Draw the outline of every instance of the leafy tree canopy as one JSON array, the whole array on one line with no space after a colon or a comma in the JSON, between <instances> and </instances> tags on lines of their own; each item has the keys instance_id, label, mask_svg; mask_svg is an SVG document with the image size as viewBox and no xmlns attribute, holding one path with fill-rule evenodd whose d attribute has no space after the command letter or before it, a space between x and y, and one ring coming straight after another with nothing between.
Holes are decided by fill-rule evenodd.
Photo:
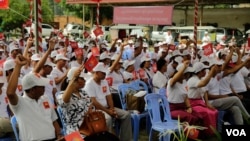
<instances>
[{"instance_id":1,"label":"leafy tree canopy","mask_svg":"<svg viewBox=\"0 0 250 141\"><path fill-rule=\"evenodd\" d=\"M30 9L30 5L28 1L29 0L9 0L9 5L10 9L6 10L0 10L0 26L3 31L8 31L17 28L21 28L23 23L25 23L28 19L29 21ZM42 17L43 23L48 23L53 21L53 14L51 9L49 6L48 0L42 0ZM33 13L33 19L34 17L34 11Z\"/></svg>"}]
</instances>

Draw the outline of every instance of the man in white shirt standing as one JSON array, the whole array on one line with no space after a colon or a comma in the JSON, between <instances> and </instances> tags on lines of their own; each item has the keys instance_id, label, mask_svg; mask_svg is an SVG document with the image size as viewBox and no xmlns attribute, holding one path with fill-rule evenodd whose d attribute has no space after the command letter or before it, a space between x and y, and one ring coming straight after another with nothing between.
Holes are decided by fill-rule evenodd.
<instances>
[{"instance_id":1,"label":"man in white shirt standing","mask_svg":"<svg viewBox=\"0 0 250 141\"><path fill-rule=\"evenodd\" d=\"M121 122L120 127L120 140L123 141L130 141L132 138L131 117L129 112L115 107L114 106L111 93L109 89L109 87L108 83L105 79L107 70L107 67L101 62L97 64L93 70L94 73L92 78L87 81L85 86L84 88L87 93L90 97L93 104L97 109L102 110L105 114L107 125L109 129L109 131L112 131L112 118L115 118L120 120Z\"/></svg>"},{"instance_id":2,"label":"man in white shirt standing","mask_svg":"<svg viewBox=\"0 0 250 141\"><path fill-rule=\"evenodd\" d=\"M173 39L172 34L170 30L169 31L168 29L167 34L165 38L165 42L168 44L171 44Z\"/></svg>"}]
</instances>

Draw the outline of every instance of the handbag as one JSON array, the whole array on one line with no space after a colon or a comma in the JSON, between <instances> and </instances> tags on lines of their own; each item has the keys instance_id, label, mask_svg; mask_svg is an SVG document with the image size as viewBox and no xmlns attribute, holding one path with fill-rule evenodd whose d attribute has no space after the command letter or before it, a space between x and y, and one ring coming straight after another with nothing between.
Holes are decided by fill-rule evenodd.
<instances>
[{"instance_id":1,"label":"handbag","mask_svg":"<svg viewBox=\"0 0 250 141\"><path fill-rule=\"evenodd\" d=\"M107 131L108 128L107 128L105 116L103 112L102 111L98 111L94 110L95 111L90 111L84 115L84 120L79 129L79 132L87 136Z\"/></svg>"},{"instance_id":2,"label":"handbag","mask_svg":"<svg viewBox=\"0 0 250 141\"><path fill-rule=\"evenodd\" d=\"M127 105L127 110L135 110L139 112L140 113L142 113L145 109L145 102L144 97L146 93L146 91L138 91L130 89L126 92L126 98L125 96Z\"/></svg>"}]
</instances>

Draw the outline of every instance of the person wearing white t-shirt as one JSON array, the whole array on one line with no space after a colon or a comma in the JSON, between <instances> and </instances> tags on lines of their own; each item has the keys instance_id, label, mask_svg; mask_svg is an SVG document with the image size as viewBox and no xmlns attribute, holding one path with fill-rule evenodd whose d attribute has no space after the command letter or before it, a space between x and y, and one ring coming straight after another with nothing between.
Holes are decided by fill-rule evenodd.
<instances>
[{"instance_id":1,"label":"person wearing white t-shirt","mask_svg":"<svg viewBox=\"0 0 250 141\"><path fill-rule=\"evenodd\" d=\"M154 75L152 80L153 88L154 88L153 91L154 93L158 93L160 88L165 88L167 87L168 77L166 73L167 71L167 61L164 59L159 59L157 62L157 71Z\"/></svg>"},{"instance_id":2,"label":"person wearing white t-shirt","mask_svg":"<svg viewBox=\"0 0 250 141\"><path fill-rule=\"evenodd\" d=\"M186 85L187 87L186 78L188 77L188 73L195 71L190 67L188 67L190 62L191 61L185 61L177 66L177 70L171 78L169 79L167 89L167 98L169 102L170 110L172 118L177 119L179 118L181 122L187 122L191 125L196 125L200 123L201 123L202 118L201 120L200 116L193 112L192 109L189 99L188 100Z\"/></svg>"},{"instance_id":3,"label":"person wearing white t-shirt","mask_svg":"<svg viewBox=\"0 0 250 141\"><path fill-rule=\"evenodd\" d=\"M165 41L167 44L171 44L173 39L172 34L170 30L169 31L168 29L167 34L165 37Z\"/></svg>"},{"instance_id":4,"label":"person wearing white t-shirt","mask_svg":"<svg viewBox=\"0 0 250 141\"><path fill-rule=\"evenodd\" d=\"M241 125L243 125L243 113L248 117L250 117L249 113L247 111L238 97L234 96L221 95L220 92L220 80L222 77L221 69L222 67L223 62L220 61L214 64L218 66L218 68L213 75L213 76L209 82L206 86L206 87L208 94L208 99L210 104L214 107L219 110L222 110L229 111L230 114L229 115L234 121L235 122L230 124Z\"/></svg>"},{"instance_id":5,"label":"person wearing white t-shirt","mask_svg":"<svg viewBox=\"0 0 250 141\"><path fill-rule=\"evenodd\" d=\"M74 53L76 60L71 61L69 64L69 66L70 68L75 67L79 67L83 65L85 63L83 62L84 60L83 61L84 57L83 54L84 56L83 51L82 53L76 54Z\"/></svg>"},{"instance_id":6,"label":"person wearing white t-shirt","mask_svg":"<svg viewBox=\"0 0 250 141\"><path fill-rule=\"evenodd\" d=\"M44 85L48 85L48 81L47 81L38 74L30 73L24 76L22 80L23 89L25 92L23 96L19 96L14 92L17 87L17 80L20 73L20 68L28 62L22 55L18 55L15 61L16 63L13 73L11 75L7 89L7 96L9 101L10 107L14 114L17 120L18 124L20 140L26 141L31 140L54 140L58 139L62 137L61 130L57 121L57 116L53 107L50 105L49 100L44 94Z\"/></svg>"},{"instance_id":7,"label":"person wearing white t-shirt","mask_svg":"<svg viewBox=\"0 0 250 141\"><path fill-rule=\"evenodd\" d=\"M56 65L53 69L51 73L51 75L55 80L55 82L57 87L57 91L61 91L61 85L62 81L66 78L67 72L68 71L65 67L68 60L69 61L68 57L67 59L63 54L57 54L56 59L55 57Z\"/></svg>"},{"instance_id":8,"label":"person wearing white t-shirt","mask_svg":"<svg viewBox=\"0 0 250 141\"><path fill-rule=\"evenodd\" d=\"M111 94L109 88L108 82L105 80L107 68L105 67L103 63L100 62L95 66L93 70L94 74L92 78L87 81L85 86L84 89L86 92L90 97L93 104L96 108L97 109L104 111L107 124L109 131L112 131L112 118L116 118L120 120L121 122L120 127L120 140L123 141L129 141L133 138L132 137L131 116L129 112L115 107L114 106Z\"/></svg>"},{"instance_id":9,"label":"person wearing white t-shirt","mask_svg":"<svg viewBox=\"0 0 250 141\"><path fill-rule=\"evenodd\" d=\"M202 39L202 43L205 43L206 44L211 42L210 36L209 36L207 31L205 31L204 36Z\"/></svg>"},{"instance_id":10,"label":"person wearing white t-shirt","mask_svg":"<svg viewBox=\"0 0 250 141\"><path fill-rule=\"evenodd\" d=\"M6 89L3 89L4 82L5 80L4 76L0 76L0 130L1 128L0 133L0 138L6 136L8 134L13 133L13 130L11 125L9 116L10 116L7 109L8 103L6 92Z\"/></svg>"},{"instance_id":11,"label":"person wearing white t-shirt","mask_svg":"<svg viewBox=\"0 0 250 141\"><path fill-rule=\"evenodd\" d=\"M188 97L190 101L193 111L198 113L203 116L202 117L204 126L208 128L207 130L204 130L204 134L207 136L212 135L215 133L211 130L210 126L211 126L216 129L217 120L218 114L217 110L211 108L206 105L207 101L206 97L205 88L203 88L207 85L211 78L217 66L213 66L207 75L206 74L206 69L209 67L200 62L196 62L193 66L195 73L187 82L188 93Z\"/></svg>"}]
</instances>

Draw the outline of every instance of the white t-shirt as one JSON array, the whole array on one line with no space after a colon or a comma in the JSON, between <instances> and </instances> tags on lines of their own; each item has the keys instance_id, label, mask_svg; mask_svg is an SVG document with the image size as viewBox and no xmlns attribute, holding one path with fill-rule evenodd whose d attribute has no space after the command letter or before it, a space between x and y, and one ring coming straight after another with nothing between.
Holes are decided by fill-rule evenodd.
<instances>
[{"instance_id":1,"label":"white t-shirt","mask_svg":"<svg viewBox=\"0 0 250 141\"><path fill-rule=\"evenodd\" d=\"M174 69L172 65L174 63L172 62L168 64L167 69L167 75L170 77L175 73L176 69Z\"/></svg>"},{"instance_id":2,"label":"white t-shirt","mask_svg":"<svg viewBox=\"0 0 250 141\"><path fill-rule=\"evenodd\" d=\"M224 95L229 94L233 93L232 92L230 87L231 79L231 75L233 74L230 74L228 75L224 77L223 76L221 80L220 78L220 87L219 85L220 89L220 94Z\"/></svg>"},{"instance_id":3,"label":"white t-shirt","mask_svg":"<svg viewBox=\"0 0 250 141\"><path fill-rule=\"evenodd\" d=\"M118 89L118 85L122 84L123 82L123 76L121 72L122 71L117 72L113 71L112 73L108 72L106 77L111 77L113 79L112 88L116 89L117 90Z\"/></svg>"},{"instance_id":4,"label":"white t-shirt","mask_svg":"<svg viewBox=\"0 0 250 141\"><path fill-rule=\"evenodd\" d=\"M165 88L168 81L168 78L166 74L163 74L159 71L158 70L154 76L153 75L153 80L152 81L154 89L154 93L158 93L160 88Z\"/></svg>"},{"instance_id":5,"label":"white t-shirt","mask_svg":"<svg viewBox=\"0 0 250 141\"><path fill-rule=\"evenodd\" d=\"M9 118L7 110L8 101L6 93L6 89L2 87L2 93L0 95L0 117L7 118Z\"/></svg>"},{"instance_id":6,"label":"white t-shirt","mask_svg":"<svg viewBox=\"0 0 250 141\"><path fill-rule=\"evenodd\" d=\"M181 83L177 82L171 87L169 84L167 87L167 97L169 102L172 103L183 103L185 99L187 96L187 86L186 88L187 84L186 81L182 80L184 81ZM169 83L172 78L168 81Z\"/></svg>"},{"instance_id":7,"label":"white t-shirt","mask_svg":"<svg viewBox=\"0 0 250 141\"><path fill-rule=\"evenodd\" d=\"M59 78L63 76L67 71L66 68L63 68L63 72L61 71L56 67L54 67L51 73L51 75L55 80L55 78ZM61 86L62 82L56 85L57 91L61 91Z\"/></svg>"},{"instance_id":8,"label":"white t-shirt","mask_svg":"<svg viewBox=\"0 0 250 141\"><path fill-rule=\"evenodd\" d=\"M231 83L230 84L235 92L238 93L244 92L248 90L247 89L245 83L244 78L241 72L242 69L241 68L238 72L232 75Z\"/></svg>"},{"instance_id":9,"label":"white t-shirt","mask_svg":"<svg viewBox=\"0 0 250 141\"><path fill-rule=\"evenodd\" d=\"M45 88L45 93L49 99L51 103L51 104L55 105L54 104L53 89L57 87L56 86L54 78L50 75L48 76L46 77L48 78L44 78L49 80L49 85L46 85Z\"/></svg>"},{"instance_id":10,"label":"white t-shirt","mask_svg":"<svg viewBox=\"0 0 250 141\"><path fill-rule=\"evenodd\" d=\"M141 54L134 58L135 62L134 65L135 71L138 71L140 67L141 61L142 56L143 58L143 53L141 53Z\"/></svg>"},{"instance_id":11,"label":"white t-shirt","mask_svg":"<svg viewBox=\"0 0 250 141\"><path fill-rule=\"evenodd\" d=\"M172 35L166 35L165 38L165 40L167 44L171 44L173 38Z\"/></svg>"},{"instance_id":12,"label":"white t-shirt","mask_svg":"<svg viewBox=\"0 0 250 141\"><path fill-rule=\"evenodd\" d=\"M56 137L55 134L55 129L53 125L53 121L57 120L57 118L58 118L52 105L50 105L49 100L46 96L46 95L41 96L38 101L32 99L25 94L23 95L25 96L18 96L18 101L17 105L10 105L11 110L12 110L16 117L19 129L19 135L21 140L24 141L39 140L43 140L52 139Z\"/></svg>"},{"instance_id":13,"label":"white t-shirt","mask_svg":"<svg viewBox=\"0 0 250 141\"><path fill-rule=\"evenodd\" d=\"M84 89L89 96L91 97L95 97L98 102L103 106L107 108L108 106L107 99L106 101L106 96L111 94L111 92L110 92L108 84L106 80L101 80L101 84L99 85L92 79L94 78L92 78L87 81L85 86Z\"/></svg>"},{"instance_id":14,"label":"white t-shirt","mask_svg":"<svg viewBox=\"0 0 250 141\"><path fill-rule=\"evenodd\" d=\"M192 99L198 99L203 98L205 92L205 88L198 88L198 85L201 80L202 79L197 78L199 77L195 75L196 76L191 77L187 82L188 90L188 97Z\"/></svg>"},{"instance_id":15,"label":"white t-shirt","mask_svg":"<svg viewBox=\"0 0 250 141\"><path fill-rule=\"evenodd\" d=\"M83 64L79 64L75 59L73 62L72 60L69 64L70 68L77 67L79 67Z\"/></svg>"}]
</instances>

